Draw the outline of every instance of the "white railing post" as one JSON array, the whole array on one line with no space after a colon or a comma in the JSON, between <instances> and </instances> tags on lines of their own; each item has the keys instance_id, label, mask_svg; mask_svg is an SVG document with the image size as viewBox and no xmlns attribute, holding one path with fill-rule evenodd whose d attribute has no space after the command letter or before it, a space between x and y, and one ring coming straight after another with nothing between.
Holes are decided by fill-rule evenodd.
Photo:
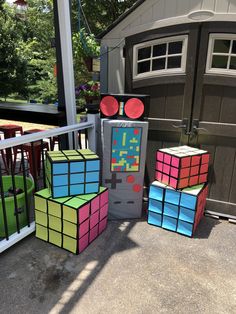
<instances>
[{"instance_id":1,"label":"white railing post","mask_svg":"<svg viewBox=\"0 0 236 314\"><path fill-rule=\"evenodd\" d=\"M100 118L99 113L95 113L95 114L88 113L87 116L87 122L92 123L93 125L93 127L88 129L88 144L90 149L96 153L98 153L98 146L99 134Z\"/></svg>"}]
</instances>

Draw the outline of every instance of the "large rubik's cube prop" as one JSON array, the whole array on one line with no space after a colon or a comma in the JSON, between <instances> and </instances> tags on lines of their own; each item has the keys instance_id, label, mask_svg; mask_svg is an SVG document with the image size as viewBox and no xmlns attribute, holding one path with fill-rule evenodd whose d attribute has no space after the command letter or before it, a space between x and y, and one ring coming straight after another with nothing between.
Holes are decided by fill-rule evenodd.
<instances>
[{"instance_id":1,"label":"large rubik's cube prop","mask_svg":"<svg viewBox=\"0 0 236 314\"><path fill-rule=\"evenodd\" d=\"M202 184L180 190L176 190L164 184L154 180L150 188L148 214L148 223L191 237L196 229L204 213L206 202L206 198L208 190L208 186L206 184Z\"/></svg>"},{"instance_id":2,"label":"large rubik's cube prop","mask_svg":"<svg viewBox=\"0 0 236 314\"><path fill-rule=\"evenodd\" d=\"M208 171L209 161L209 153L206 151L191 147L187 146L180 146L178 147L161 149L157 151L156 158L156 173L155 178L159 181L176 189L181 189L186 187L204 183L207 182Z\"/></svg>"},{"instance_id":3,"label":"large rubik's cube prop","mask_svg":"<svg viewBox=\"0 0 236 314\"><path fill-rule=\"evenodd\" d=\"M97 193L99 189L100 161L98 156L88 149L82 149L78 150L49 151L46 156L46 176L47 184L50 189L53 198L71 196L82 194Z\"/></svg>"},{"instance_id":4,"label":"large rubik's cube prop","mask_svg":"<svg viewBox=\"0 0 236 314\"><path fill-rule=\"evenodd\" d=\"M187 146L180 146L178 147L157 150L156 159L156 181L153 182L150 187L148 213L148 223L157 226L191 237L196 229L204 213L206 203L206 199L208 191L207 181L209 161L209 152Z\"/></svg>"},{"instance_id":5,"label":"large rubik's cube prop","mask_svg":"<svg viewBox=\"0 0 236 314\"><path fill-rule=\"evenodd\" d=\"M91 194L81 195L74 197L52 198L50 191L47 188L35 193L35 211L36 233L36 237L60 247L61 247L73 253L77 254L82 252L106 227L107 223L108 207L108 192L107 188L100 187L98 194Z\"/></svg>"}]
</instances>

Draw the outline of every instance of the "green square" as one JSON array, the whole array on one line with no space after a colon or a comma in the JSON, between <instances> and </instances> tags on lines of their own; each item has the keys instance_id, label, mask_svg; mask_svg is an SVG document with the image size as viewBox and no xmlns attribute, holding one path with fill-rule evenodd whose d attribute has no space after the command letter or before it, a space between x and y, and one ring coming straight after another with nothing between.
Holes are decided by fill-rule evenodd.
<instances>
[{"instance_id":1,"label":"green square","mask_svg":"<svg viewBox=\"0 0 236 314\"><path fill-rule=\"evenodd\" d=\"M77 230L78 226L77 225L72 223L65 220L63 220L63 234L65 234L71 237L76 238L77 238Z\"/></svg>"},{"instance_id":2,"label":"green square","mask_svg":"<svg viewBox=\"0 0 236 314\"><path fill-rule=\"evenodd\" d=\"M106 190L108 189L104 187L100 187L99 190L99 194L100 194Z\"/></svg>"},{"instance_id":3,"label":"green square","mask_svg":"<svg viewBox=\"0 0 236 314\"><path fill-rule=\"evenodd\" d=\"M34 199L35 203L35 209L46 213L47 211L47 200L50 196L51 198L51 194L48 188L47 188L45 189L44 189L35 193Z\"/></svg>"},{"instance_id":4,"label":"green square","mask_svg":"<svg viewBox=\"0 0 236 314\"><path fill-rule=\"evenodd\" d=\"M90 149L79 149L78 152L83 155L94 155L94 151L93 153Z\"/></svg>"},{"instance_id":5,"label":"green square","mask_svg":"<svg viewBox=\"0 0 236 314\"><path fill-rule=\"evenodd\" d=\"M48 225L50 229L51 229L61 232L62 230L62 220L59 218L54 216L48 215L49 223Z\"/></svg>"},{"instance_id":6,"label":"green square","mask_svg":"<svg viewBox=\"0 0 236 314\"><path fill-rule=\"evenodd\" d=\"M71 252L76 254L77 252L77 240L69 237L65 235L63 235L63 248Z\"/></svg>"},{"instance_id":7,"label":"green square","mask_svg":"<svg viewBox=\"0 0 236 314\"><path fill-rule=\"evenodd\" d=\"M79 155L77 151L78 150L64 150L62 151L67 157L70 156L74 156Z\"/></svg>"},{"instance_id":8,"label":"green square","mask_svg":"<svg viewBox=\"0 0 236 314\"><path fill-rule=\"evenodd\" d=\"M87 159L96 159L100 158L96 155L94 154L92 155L85 155L84 157Z\"/></svg>"},{"instance_id":9,"label":"green square","mask_svg":"<svg viewBox=\"0 0 236 314\"><path fill-rule=\"evenodd\" d=\"M48 229L46 227L39 225L36 224L36 237L45 241L48 241Z\"/></svg>"},{"instance_id":10,"label":"green square","mask_svg":"<svg viewBox=\"0 0 236 314\"><path fill-rule=\"evenodd\" d=\"M98 195L96 194L84 194L86 195L81 195L77 196L77 198L88 201L90 201Z\"/></svg>"},{"instance_id":11,"label":"green square","mask_svg":"<svg viewBox=\"0 0 236 314\"><path fill-rule=\"evenodd\" d=\"M68 160L73 161L79 161L84 160L82 156L78 155L76 156L67 156Z\"/></svg>"},{"instance_id":12,"label":"green square","mask_svg":"<svg viewBox=\"0 0 236 314\"><path fill-rule=\"evenodd\" d=\"M42 225L46 227L48 226L48 218L47 214L41 211L35 210L35 223L38 224Z\"/></svg>"},{"instance_id":13,"label":"green square","mask_svg":"<svg viewBox=\"0 0 236 314\"><path fill-rule=\"evenodd\" d=\"M48 150L47 155L52 156L61 156L64 154L60 151L49 151Z\"/></svg>"},{"instance_id":14,"label":"green square","mask_svg":"<svg viewBox=\"0 0 236 314\"><path fill-rule=\"evenodd\" d=\"M74 197L72 198L68 201L65 203L64 204L64 205L69 206L75 209L77 209L81 207L82 206L87 203L85 200L79 199L78 197Z\"/></svg>"},{"instance_id":15,"label":"green square","mask_svg":"<svg viewBox=\"0 0 236 314\"><path fill-rule=\"evenodd\" d=\"M52 156L51 158L52 162L67 162L67 160L66 156Z\"/></svg>"},{"instance_id":16,"label":"green square","mask_svg":"<svg viewBox=\"0 0 236 314\"><path fill-rule=\"evenodd\" d=\"M61 247L62 245L62 234L56 231L52 230L49 229L49 242L57 246Z\"/></svg>"}]
</instances>

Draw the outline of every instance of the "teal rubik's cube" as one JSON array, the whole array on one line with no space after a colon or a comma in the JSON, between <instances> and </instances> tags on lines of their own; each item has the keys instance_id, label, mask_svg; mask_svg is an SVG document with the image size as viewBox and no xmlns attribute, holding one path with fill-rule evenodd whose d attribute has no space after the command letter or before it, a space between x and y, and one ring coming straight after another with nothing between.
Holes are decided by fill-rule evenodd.
<instances>
[{"instance_id":1,"label":"teal rubik's cube","mask_svg":"<svg viewBox=\"0 0 236 314\"><path fill-rule=\"evenodd\" d=\"M52 151L48 151L46 155L46 177L47 185L51 192L52 197L56 198L79 195L94 193L99 193L100 162L99 157L89 149L81 149L79 150L72 150Z\"/></svg>"},{"instance_id":2,"label":"teal rubik's cube","mask_svg":"<svg viewBox=\"0 0 236 314\"><path fill-rule=\"evenodd\" d=\"M190 187L180 190L176 190L158 181L154 181L150 186L148 212L148 223L166 229L191 237L192 237L200 221L203 216L206 203L206 199L208 191L208 187L206 183Z\"/></svg>"}]
</instances>

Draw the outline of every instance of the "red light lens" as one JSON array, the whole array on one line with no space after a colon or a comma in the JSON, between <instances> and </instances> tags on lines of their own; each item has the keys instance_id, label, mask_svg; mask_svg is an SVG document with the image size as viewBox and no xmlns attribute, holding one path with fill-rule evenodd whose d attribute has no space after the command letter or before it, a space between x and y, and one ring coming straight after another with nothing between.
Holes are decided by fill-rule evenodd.
<instances>
[{"instance_id":1,"label":"red light lens","mask_svg":"<svg viewBox=\"0 0 236 314\"><path fill-rule=\"evenodd\" d=\"M126 116L132 119L137 119L141 117L143 115L144 111L144 105L142 101L140 99L136 98L130 98L126 103L124 109Z\"/></svg>"},{"instance_id":2,"label":"red light lens","mask_svg":"<svg viewBox=\"0 0 236 314\"><path fill-rule=\"evenodd\" d=\"M104 97L103 97L100 103L100 109L103 115L109 117L111 117L117 114L119 109L119 104L117 100L114 97L110 96L106 96Z\"/></svg>"}]
</instances>

